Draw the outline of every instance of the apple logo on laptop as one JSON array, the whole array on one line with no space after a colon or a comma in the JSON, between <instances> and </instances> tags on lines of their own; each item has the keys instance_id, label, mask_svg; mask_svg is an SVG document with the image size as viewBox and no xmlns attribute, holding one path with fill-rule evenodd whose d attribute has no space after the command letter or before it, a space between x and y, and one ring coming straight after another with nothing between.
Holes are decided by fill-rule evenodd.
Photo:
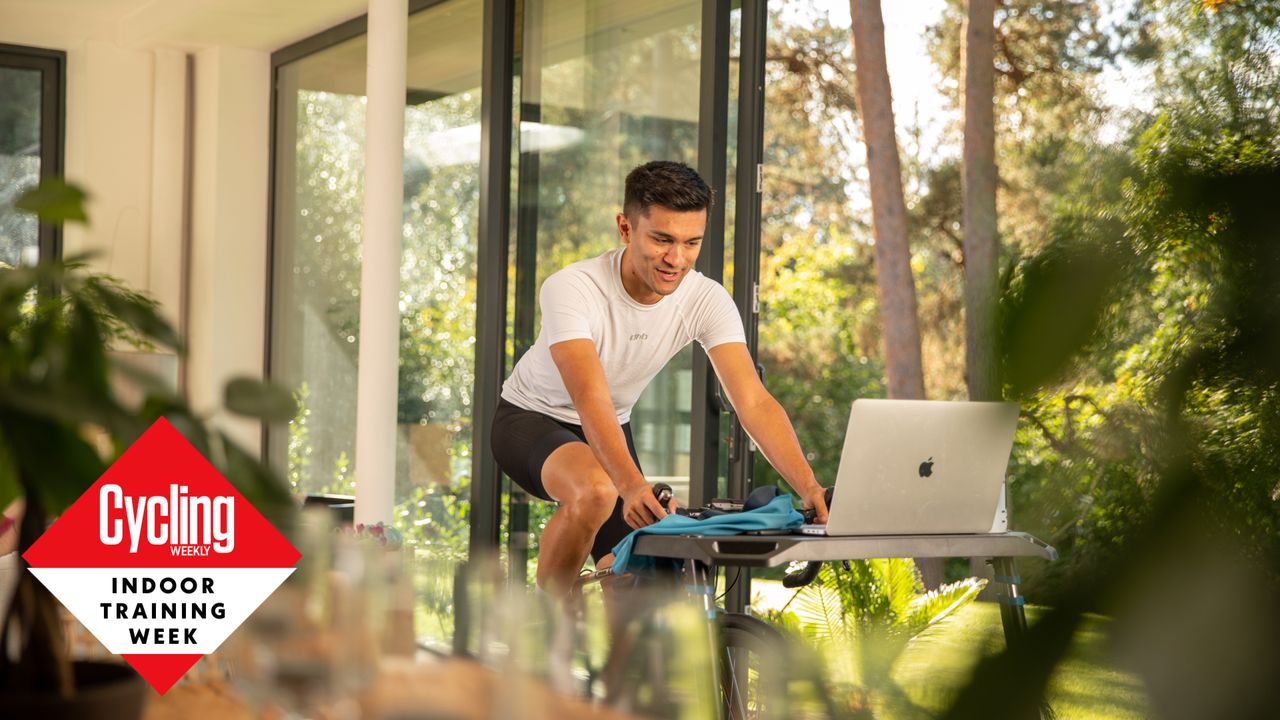
<instances>
[{"instance_id":1,"label":"apple logo on laptop","mask_svg":"<svg viewBox=\"0 0 1280 720\"><path fill-rule=\"evenodd\" d=\"M921 478L930 477L933 471L932 467L933 465L932 456L926 461L921 463L918 471Z\"/></svg>"}]
</instances>

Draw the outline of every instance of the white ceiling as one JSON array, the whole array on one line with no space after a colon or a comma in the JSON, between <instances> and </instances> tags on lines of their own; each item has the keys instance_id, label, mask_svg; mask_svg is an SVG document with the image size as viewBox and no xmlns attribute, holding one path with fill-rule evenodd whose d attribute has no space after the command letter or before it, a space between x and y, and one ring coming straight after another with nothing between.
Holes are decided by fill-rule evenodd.
<instances>
[{"instance_id":1,"label":"white ceiling","mask_svg":"<svg viewBox=\"0 0 1280 720\"><path fill-rule=\"evenodd\" d=\"M219 45L266 51L273 51L364 13L367 8L367 0L0 0L0 42L9 36L47 38L64 44L89 39L112 41L127 47L168 47L188 49Z\"/></svg>"}]
</instances>

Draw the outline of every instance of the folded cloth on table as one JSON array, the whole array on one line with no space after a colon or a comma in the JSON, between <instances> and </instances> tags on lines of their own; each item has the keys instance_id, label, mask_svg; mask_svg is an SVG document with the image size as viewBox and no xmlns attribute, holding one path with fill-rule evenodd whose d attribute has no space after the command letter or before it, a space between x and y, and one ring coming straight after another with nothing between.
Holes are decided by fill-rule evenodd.
<instances>
[{"instance_id":1,"label":"folded cloth on table","mask_svg":"<svg viewBox=\"0 0 1280 720\"><path fill-rule=\"evenodd\" d=\"M803 524L803 516L792 507L792 495L783 493L762 506L741 512L729 513L698 519L672 514L651 525L633 531L613 548L612 573L619 575L628 572L651 570L656 565L654 557L632 554L634 542L640 535L688 535L711 536L740 534L753 531L795 529Z\"/></svg>"}]
</instances>

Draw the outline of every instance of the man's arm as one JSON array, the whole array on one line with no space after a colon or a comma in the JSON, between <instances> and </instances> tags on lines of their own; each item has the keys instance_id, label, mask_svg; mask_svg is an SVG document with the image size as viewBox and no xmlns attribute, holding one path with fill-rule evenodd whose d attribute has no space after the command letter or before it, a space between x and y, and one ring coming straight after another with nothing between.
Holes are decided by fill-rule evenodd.
<instances>
[{"instance_id":1,"label":"man's arm","mask_svg":"<svg viewBox=\"0 0 1280 720\"><path fill-rule=\"evenodd\" d=\"M750 355L745 344L733 342L714 346L707 354L744 428L770 463L802 498L805 505L817 509L816 523L827 522L827 510L823 496L825 491L817 482L800 446L793 427L785 411L761 383Z\"/></svg>"},{"instance_id":2,"label":"man's arm","mask_svg":"<svg viewBox=\"0 0 1280 720\"><path fill-rule=\"evenodd\" d=\"M593 455L610 478L624 502L624 519L633 527L638 528L655 522L667 514L653 494L651 489L630 455L625 438L614 411L610 394L594 343L588 339L575 339L552 344L549 350L574 404Z\"/></svg>"}]
</instances>

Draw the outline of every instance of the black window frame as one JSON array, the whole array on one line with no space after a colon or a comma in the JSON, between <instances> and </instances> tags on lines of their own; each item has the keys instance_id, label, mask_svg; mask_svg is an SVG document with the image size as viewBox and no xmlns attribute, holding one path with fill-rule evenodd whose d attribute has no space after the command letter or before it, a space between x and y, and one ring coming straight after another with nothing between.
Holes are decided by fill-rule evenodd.
<instances>
[{"instance_id":1,"label":"black window frame","mask_svg":"<svg viewBox=\"0 0 1280 720\"><path fill-rule=\"evenodd\" d=\"M58 50L0 43L0 67L40 71L41 76L40 181L62 176L65 172L66 102L66 52ZM61 259L63 247L62 227L40 222L38 233L38 247L40 263Z\"/></svg>"}]
</instances>

